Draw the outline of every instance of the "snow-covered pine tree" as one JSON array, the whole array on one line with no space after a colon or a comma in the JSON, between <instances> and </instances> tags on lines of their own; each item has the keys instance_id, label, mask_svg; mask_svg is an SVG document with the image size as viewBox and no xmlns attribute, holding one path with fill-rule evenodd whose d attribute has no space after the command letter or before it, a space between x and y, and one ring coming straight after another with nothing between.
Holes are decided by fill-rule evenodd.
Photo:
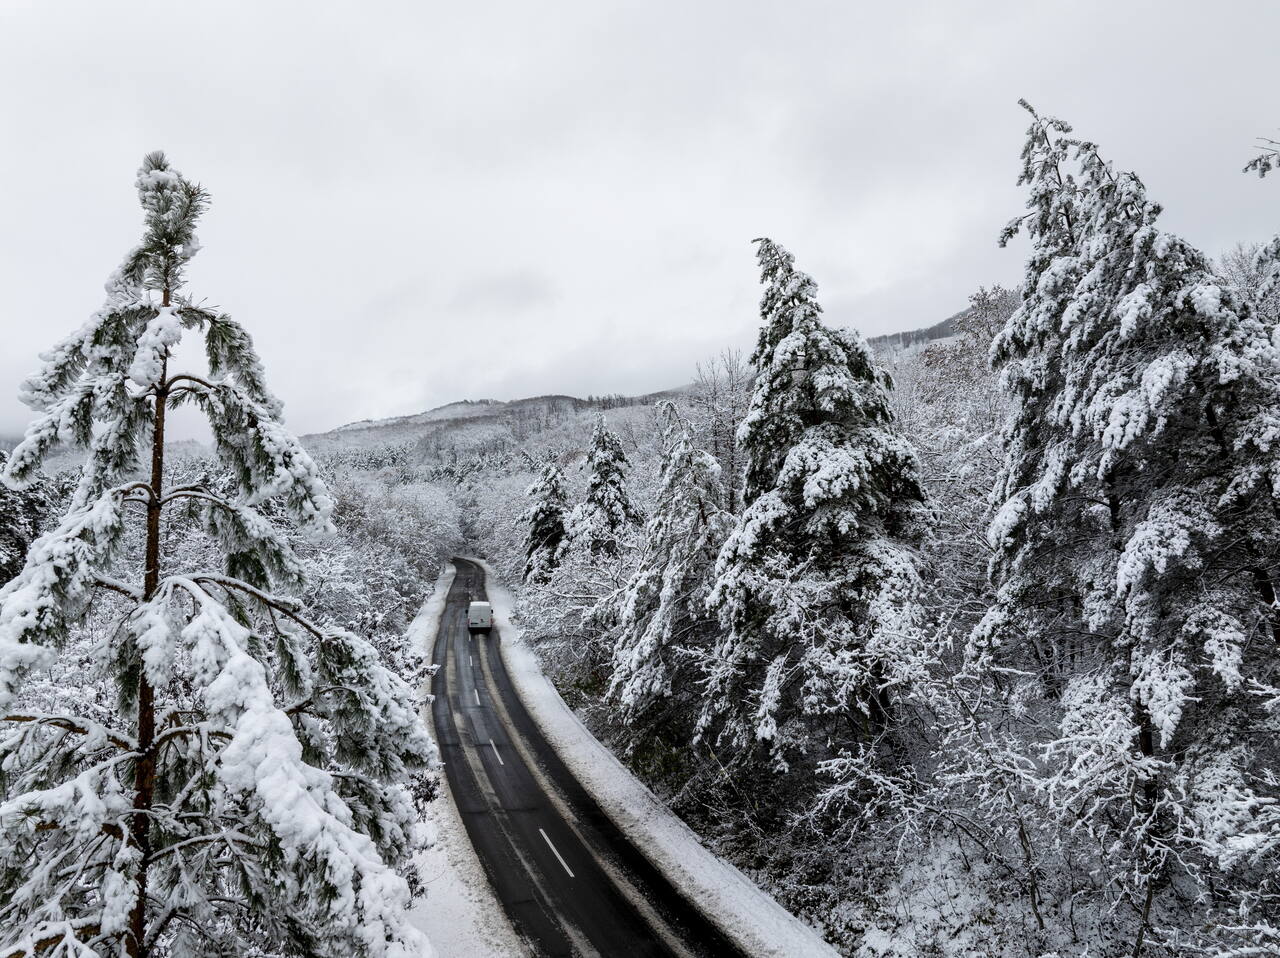
<instances>
[{"instance_id":1,"label":"snow-covered pine tree","mask_svg":"<svg viewBox=\"0 0 1280 958\"><path fill-rule=\"evenodd\" d=\"M716 557L733 520L722 506L721 468L713 456L693 446L690 427L670 401L661 402L657 411L663 423L663 454L655 506L643 532L639 565L623 589L618 637L613 651L613 669L609 694L619 700L623 722L633 725L652 703L677 691L691 699L698 665L689 649L703 647L714 626L707 616L706 601Z\"/></svg>"},{"instance_id":2,"label":"snow-covered pine tree","mask_svg":"<svg viewBox=\"0 0 1280 958\"><path fill-rule=\"evenodd\" d=\"M24 384L23 399L41 413L5 466L4 481L16 487L35 480L43 457L57 442L87 446L87 457L71 509L56 528L31 545L23 571L0 592L0 757L5 795L0 808L0 953L5 956L198 956L265 955L418 958L431 949L404 917L414 884L410 855L418 843L413 783L436 759L412 692L360 637L306 620L290 591L300 585L300 565L258 506L267 502L315 536L331 533L332 502L309 456L285 429L247 332L227 315L192 302L184 290L184 269L198 249L195 224L208 205L207 194L156 153L146 156L135 182L144 212L145 236L107 283L107 302L86 324L44 356L45 366ZM83 714L43 713L21 696L26 675L53 667L78 626L95 611L115 617L83 673L67 675L86 694L95 683L115 689L115 707ZM165 410L184 402L203 410L238 493L228 499L201 485L165 486ZM162 529L170 509L197 510L226 567L199 571L168 567ZM202 333L208 369L204 375L170 372L168 359L185 333ZM145 553L132 562L128 547L134 519L144 522Z\"/></svg>"},{"instance_id":3,"label":"snow-covered pine tree","mask_svg":"<svg viewBox=\"0 0 1280 958\"><path fill-rule=\"evenodd\" d=\"M1114 171L1091 144L1066 138L1067 126L1032 114L1021 182L1030 187L1029 215L1008 230L1026 229L1032 242L1022 304L992 348L1016 407L1006 433L1008 457L995 495L1000 508L989 530L998 600L974 634L979 662L1032 669L1061 697L1061 734L1046 745L1048 796L1072 826L1089 830L1088 847L1105 848L1114 890L1135 917L1135 954L1140 954L1157 892L1200 851L1223 864L1238 864L1266 847L1263 808L1275 802L1275 741L1265 719L1265 695L1275 695L1280 618L1276 610L1280 472L1275 439L1280 423L1280 358L1266 331L1215 275L1202 253L1156 226L1160 211L1135 175Z\"/></svg>"},{"instance_id":4,"label":"snow-covered pine tree","mask_svg":"<svg viewBox=\"0 0 1280 958\"><path fill-rule=\"evenodd\" d=\"M536 480L526 489L526 496L534 501L521 519L527 527L526 556L524 580L537 582L546 578L559 564L566 541L566 514L568 510L563 473L558 465L553 462L545 465Z\"/></svg>"},{"instance_id":5,"label":"snow-covered pine tree","mask_svg":"<svg viewBox=\"0 0 1280 958\"><path fill-rule=\"evenodd\" d=\"M919 580L906 538L923 497L914 450L895 428L889 401L890 377L876 366L865 340L856 332L823 325L815 281L795 268L792 255L769 239L757 240L765 292L761 304L762 328L751 360L757 373L749 411L738 435L746 456L745 509L718 557L710 605L726 630L709 662L706 706L698 723L707 735L714 726L717 741L732 743L743 760L758 747L767 748L776 769L785 770L794 755L856 742L884 724L889 709L895 644L902 640L913 612Z\"/></svg>"},{"instance_id":6,"label":"snow-covered pine tree","mask_svg":"<svg viewBox=\"0 0 1280 958\"><path fill-rule=\"evenodd\" d=\"M1022 167L1017 184L1028 186L1027 214L1011 222L999 236L1002 247L1021 232L1031 237L1021 305L991 345L992 365L1000 371L1002 386L1013 402L1011 417L1005 428L1006 460L993 497L997 503L1007 502L1015 492L1030 486L1038 476L1018 472L1018 463L1029 470L1034 464L1022 446L1039 440L1039 424L1049 419L1055 399L1065 390L1064 340L1061 323L1081 274L1079 190L1074 177L1073 152L1079 141L1070 137L1071 126L1058 118L1040 116L1024 100L1019 103L1033 116L1021 156ZM1000 596L978 632L989 642L999 638L1004 624L999 617L1039 601L1039 596L1020 594L1023 587L1035 591L1035 579L1010 577L997 572L998 554L992 561L992 578L1000 583ZM1058 554L1051 537L1035 543L1049 561ZM1056 611L1071 615L1060 602ZM1043 661L1052 658L1036 648ZM1029 536L1038 531L1029 527L1024 534Z\"/></svg>"},{"instance_id":7,"label":"snow-covered pine tree","mask_svg":"<svg viewBox=\"0 0 1280 958\"><path fill-rule=\"evenodd\" d=\"M629 463L619 438L608 426L605 416L600 414L594 426L591 452L587 462L589 474L585 499L572 510L567 526L570 542L583 545L591 556L614 556L618 554L620 541L626 531L639 522L640 518L632 504L626 486L625 471Z\"/></svg>"}]
</instances>

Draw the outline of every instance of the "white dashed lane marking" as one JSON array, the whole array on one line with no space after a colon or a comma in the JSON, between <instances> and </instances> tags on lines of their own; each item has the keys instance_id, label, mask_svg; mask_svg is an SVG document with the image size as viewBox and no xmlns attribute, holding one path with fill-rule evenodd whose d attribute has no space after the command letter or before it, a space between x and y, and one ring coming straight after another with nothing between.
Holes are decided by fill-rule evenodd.
<instances>
[{"instance_id":1,"label":"white dashed lane marking","mask_svg":"<svg viewBox=\"0 0 1280 958\"><path fill-rule=\"evenodd\" d=\"M571 878L575 877L573 872L569 867L561 855L543 829L539 828L540 833L566 872Z\"/></svg>"}]
</instances>

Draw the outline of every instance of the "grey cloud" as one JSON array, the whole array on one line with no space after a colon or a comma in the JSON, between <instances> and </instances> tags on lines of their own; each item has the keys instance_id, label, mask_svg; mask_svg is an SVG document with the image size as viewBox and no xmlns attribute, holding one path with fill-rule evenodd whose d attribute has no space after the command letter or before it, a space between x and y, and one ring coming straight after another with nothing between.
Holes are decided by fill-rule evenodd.
<instances>
[{"instance_id":1,"label":"grey cloud","mask_svg":"<svg viewBox=\"0 0 1280 958\"><path fill-rule=\"evenodd\" d=\"M481 275L462 284L449 300L449 307L453 311L463 315L492 312L520 312L554 303L557 297L554 286L548 278L531 272L516 271Z\"/></svg>"},{"instance_id":2,"label":"grey cloud","mask_svg":"<svg viewBox=\"0 0 1280 958\"><path fill-rule=\"evenodd\" d=\"M1167 210L1166 223L1211 252L1276 231L1279 187L1238 174L1256 136L1279 124L1272 73L1280 7L1264 0L1228 4L1075 2L896 5L743 2L558 4L326 3L294 8L243 1L208 5L10 2L0 13L0 114L8 148L0 156L0 330L0 434L19 431L29 415L12 397L37 356L98 306L102 280L137 236L132 173L144 151L159 147L214 192L191 282L251 329L296 429L314 432L345 421L413 412L462 397L658 389L689 378L698 358L753 339L759 290L749 239L766 233L789 245L819 282L829 315L871 334L929 324L955 311L977 285L1018 280L1022 252L995 248L996 231L1023 203L1014 182L1025 119L1014 103L1020 95L1072 121L1122 166L1138 169ZM483 343L485 366L469 372L458 358Z\"/></svg>"}]
</instances>

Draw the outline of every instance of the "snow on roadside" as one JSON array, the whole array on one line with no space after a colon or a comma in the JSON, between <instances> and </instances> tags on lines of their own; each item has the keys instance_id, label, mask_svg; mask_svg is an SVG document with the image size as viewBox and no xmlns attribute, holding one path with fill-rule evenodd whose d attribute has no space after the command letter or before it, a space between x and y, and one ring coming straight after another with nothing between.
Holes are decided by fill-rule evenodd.
<instances>
[{"instance_id":1,"label":"snow on roadside","mask_svg":"<svg viewBox=\"0 0 1280 958\"><path fill-rule=\"evenodd\" d=\"M445 777L440 775L441 793L427 808L425 823L433 837L433 844L415 858L426 887L426 896L415 903L410 914L414 925L428 937L438 955L448 958L492 958L496 956L524 956L529 954L514 931L481 866L460 817ZM456 569L448 563L406 634L405 640L431 657L445 603ZM424 707L423 718L431 726L430 705Z\"/></svg>"},{"instance_id":2,"label":"snow on roadside","mask_svg":"<svg viewBox=\"0 0 1280 958\"><path fill-rule=\"evenodd\" d=\"M818 933L783 908L738 869L703 846L695 833L641 782L579 720L541 670L534 652L525 644L511 618L514 598L487 562L472 559L485 569L487 594L494 608L494 623L501 635L503 659L525 706L567 766L617 825L663 872L674 885L748 954L762 958L833 958L837 953Z\"/></svg>"}]
</instances>

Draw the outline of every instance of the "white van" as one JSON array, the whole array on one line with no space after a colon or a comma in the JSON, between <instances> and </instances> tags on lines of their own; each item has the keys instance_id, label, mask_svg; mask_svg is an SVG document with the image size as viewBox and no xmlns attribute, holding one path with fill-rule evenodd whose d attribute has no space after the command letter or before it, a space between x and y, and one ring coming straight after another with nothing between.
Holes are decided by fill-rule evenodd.
<instances>
[{"instance_id":1,"label":"white van","mask_svg":"<svg viewBox=\"0 0 1280 958\"><path fill-rule=\"evenodd\" d=\"M486 601L471 601L468 607L468 628L471 633L482 632L488 632L492 626L492 605Z\"/></svg>"}]
</instances>

